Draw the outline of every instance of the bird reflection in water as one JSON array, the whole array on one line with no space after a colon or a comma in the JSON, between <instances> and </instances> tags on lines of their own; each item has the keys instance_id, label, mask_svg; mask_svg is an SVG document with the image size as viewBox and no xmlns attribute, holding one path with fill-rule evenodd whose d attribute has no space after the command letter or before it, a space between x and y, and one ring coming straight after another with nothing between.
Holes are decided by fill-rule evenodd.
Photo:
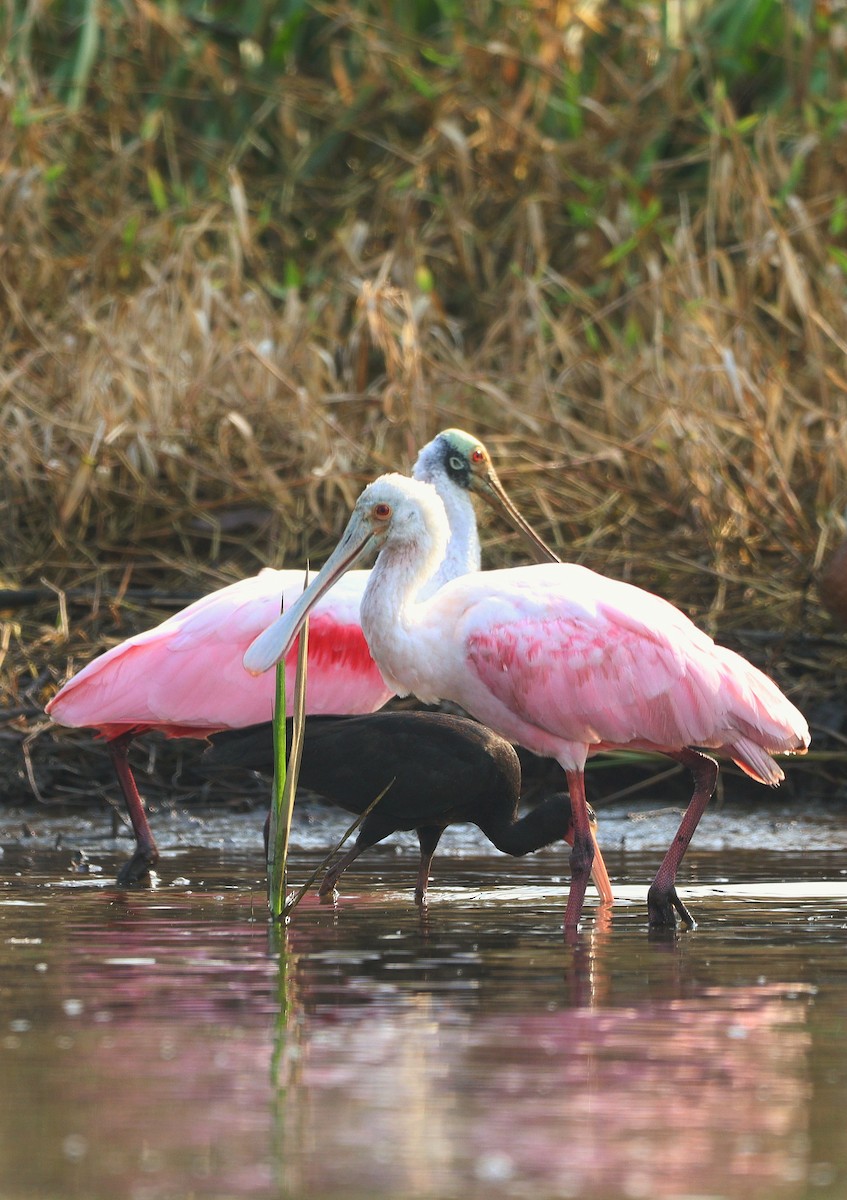
<instances>
[{"instance_id":1,"label":"bird reflection in water","mask_svg":"<svg viewBox=\"0 0 847 1200\"><path fill-rule=\"evenodd\" d=\"M377 1197L483 1196L669 1197L698 1192L738 1200L798 1200L806 1194L811 1079L810 993L797 984L705 988L703 980L754 976L775 954L747 942L740 971L738 942L645 943L620 910L612 938L601 908L573 948L550 933L553 897L545 911L508 901L469 913L467 903L432 906L425 937L413 906L385 891L350 908L327 909L310 894L276 947L265 923L263 884L254 871L239 882L212 874L217 858L185 856L181 866L194 883L137 896L74 887L50 905L6 909L7 953L47 968L8 971L9 1012L29 1014L29 1028L6 1037L3 1079L16 1104L6 1115L6 1167L27 1194L69 1195L84 1167L87 1195L106 1195L153 1195L325 1196L336 1192ZM83 1165L67 1164L66 1144L86 1151Z\"/></svg>"},{"instance_id":2,"label":"bird reflection in water","mask_svg":"<svg viewBox=\"0 0 847 1200\"><path fill-rule=\"evenodd\" d=\"M784 1200L802 1195L797 1179L804 1177L809 1089L804 1080L810 1038L804 1027L806 1002L784 987L713 990L691 999L611 1007L458 1016L431 995L410 996L387 1012L379 1008L344 1009L343 1020L315 1014L304 1024L298 1068L297 1102L291 1110L292 1136L286 1139L287 1185L300 1194L321 1194L342 1187L393 1195L451 1194L458 1180L465 1195L486 1184L494 1193L592 1197L671 1197L696 1193L751 1200ZM368 1143L372 1149L366 1156L349 1155L351 1147ZM302 1148L320 1141L322 1154L302 1154Z\"/></svg>"}]
</instances>

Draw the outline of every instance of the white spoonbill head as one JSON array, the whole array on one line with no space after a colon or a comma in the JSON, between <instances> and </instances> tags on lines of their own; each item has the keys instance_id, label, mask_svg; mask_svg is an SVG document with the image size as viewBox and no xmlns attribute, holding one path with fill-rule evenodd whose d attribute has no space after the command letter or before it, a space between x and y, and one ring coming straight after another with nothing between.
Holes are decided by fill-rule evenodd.
<instances>
[{"instance_id":1,"label":"white spoonbill head","mask_svg":"<svg viewBox=\"0 0 847 1200\"><path fill-rule=\"evenodd\" d=\"M380 477L365 488L356 503L344 533L337 546L311 584L291 607L250 644L244 656L243 666L253 674L261 674L287 654L309 611L337 580L368 552L390 545L420 561L421 572L429 572L444 557L449 536L449 527L444 507L436 491L431 485L397 474L389 474Z\"/></svg>"},{"instance_id":2,"label":"white spoonbill head","mask_svg":"<svg viewBox=\"0 0 847 1200\"><path fill-rule=\"evenodd\" d=\"M519 511L506 492L494 468L488 451L482 442L466 431L456 428L450 428L441 432L420 451L414 468L416 477L436 478L442 475L458 486L479 495L490 507L499 512L536 548L542 559L555 562L561 561Z\"/></svg>"}]
</instances>

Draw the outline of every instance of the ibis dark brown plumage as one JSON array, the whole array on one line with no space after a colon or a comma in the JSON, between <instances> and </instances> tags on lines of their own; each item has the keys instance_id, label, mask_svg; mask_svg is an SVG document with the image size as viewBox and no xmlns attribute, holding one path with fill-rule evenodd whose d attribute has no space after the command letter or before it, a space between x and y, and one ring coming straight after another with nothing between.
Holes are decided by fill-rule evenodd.
<instances>
[{"instance_id":1,"label":"ibis dark brown plumage","mask_svg":"<svg viewBox=\"0 0 847 1200\"><path fill-rule=\"evenodd\" d=\"M416 830L420 845L420 861L415 894L417 903L425 902L432 860L442 834L449 825L465 822L477 825L499 851L519 857L560 840L573 844L573 829L570 800L564 792L549 796L519 819L521 765L513 745L481 724L462 717L432 712L382 712L363 716L307 718L299 785L317 793L350 813L362 813L387 786L388 790L361 824L355 845L328 871L319 893L330 894L344 871L366 850L395 832ZM203 757L204 771L216 772L233 766L272 771L272 736L269 724L219 735ZM603 901L612 902L611 888L603 859L596 847L593 880Z\"/></svg>"}]
</instances>

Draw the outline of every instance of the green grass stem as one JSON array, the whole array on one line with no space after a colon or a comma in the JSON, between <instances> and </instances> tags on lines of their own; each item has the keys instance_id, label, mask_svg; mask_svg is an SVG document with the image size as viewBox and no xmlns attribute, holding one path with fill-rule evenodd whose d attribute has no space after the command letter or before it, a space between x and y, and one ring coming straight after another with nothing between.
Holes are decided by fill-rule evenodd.
<instances>
[{"instance_id":1,"label":"green grass stem","mask_svg":"<svg viewBox=\"0 0 847 1200\"><path fill-rule=\"evenodd\" d=\"M274 734L274 775L268 843L268 901L272 919L279 920L286 915L285 895L287 857L290 839L290 831L301 759L305 725L305 702L308 644L308 619L300 632L295 685L292 734L290 754L287 754L286 723L285 665L282 659L277 665L273 726Z\"/></svg>"}]
</instances>

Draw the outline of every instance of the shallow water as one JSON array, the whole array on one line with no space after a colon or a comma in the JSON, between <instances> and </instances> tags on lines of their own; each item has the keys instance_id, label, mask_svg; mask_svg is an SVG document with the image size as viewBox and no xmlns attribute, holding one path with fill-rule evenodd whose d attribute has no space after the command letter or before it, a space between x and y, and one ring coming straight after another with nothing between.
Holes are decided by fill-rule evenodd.
<instances>
[{"instance_id":1,"label":"shallow water","mask_svg":"<svg viewBox=\"0 0 847 1200\"><path fill-rule=\"evenodd\" d=\"M591 902L577 944L565 945L561 931L567 862L557 848L521 861L485 854L475 833L452 831L436 867L428 910L420 914L411 901L415 859L411 849L372 851L346 875L344 896L333 907L308 896L284 932L268 929L257 814L206 821L156 818L164 854L156 888L121 892L110 882L126 850L105 838L103 817L36 818L24 839L17 814L0 829L4 850L0 891L0 1057L4 1094L0 1134L0 1193L4 1197L178 1198L249 1197L580 1197L603 1200L673 1197L786 1200L847 1194L847 824L836 815L774 809L709 814L687 861L683 894L699 921L697 930L658 940L648 936L644 896L675 813L640 820L603 815L604 844L618 902L611 915ZM292 884L318 861L311 847L329 845L340 819L306 814L298 826ZM73 870L70 849L81 843L92 858L91 874Z\"/></svg>"}]
</instances>

